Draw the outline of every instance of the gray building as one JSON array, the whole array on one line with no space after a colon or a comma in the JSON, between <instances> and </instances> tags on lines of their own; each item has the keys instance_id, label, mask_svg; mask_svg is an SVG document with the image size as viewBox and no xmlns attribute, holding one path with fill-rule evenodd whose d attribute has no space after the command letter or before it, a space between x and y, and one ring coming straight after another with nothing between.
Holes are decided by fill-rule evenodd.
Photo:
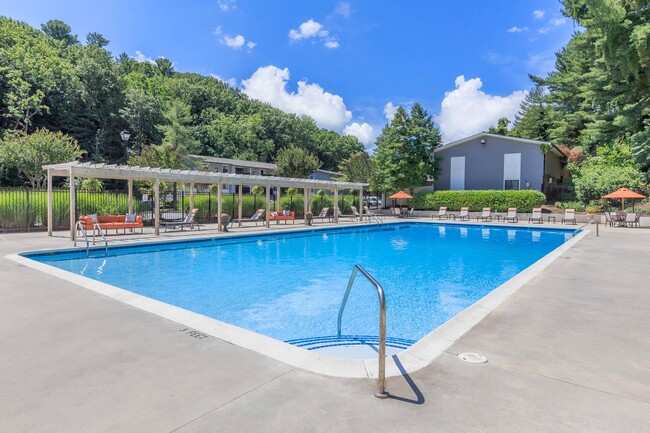
<instances>
[{"instance_id":1,"label":"gray building","mask_svg":"<svg viewBox=\"0 0 650 433\"><path fill-rule=\"evenodd\" d=\"M563 153L552 143L486 133L480 133L437 148L434 152L435 158L441 162L439 176L434 185L435 190L472 190L487 189L504 190L533 189L546 193L558 185L563 183L567 175L565 168L566 162Z\"/></svg>"}]
</instances>

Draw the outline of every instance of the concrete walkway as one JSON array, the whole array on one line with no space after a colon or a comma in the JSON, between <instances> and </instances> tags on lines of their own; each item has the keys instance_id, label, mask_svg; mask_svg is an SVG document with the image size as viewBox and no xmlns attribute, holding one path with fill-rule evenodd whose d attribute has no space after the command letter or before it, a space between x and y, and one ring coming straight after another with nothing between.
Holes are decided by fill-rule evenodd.
<instances>
[{"instance_id":1,"label":"concrete walkway","mask_svg":"<svg viewBox=\"0 0 650 433\"><path fill-rule=\"evenodd\" d=\"M650 287L647 268L650 255L650 230L600 227L600 237L590 234L488 316L429 366L408 376L389 378L387 388L395 398L380 400L373 397L374 382L369 380L332 378L306 372L211 337L202 338L174 323L3 258L0 262L0 430L10 432L446 432L576 432L649 431L650 420ZM32 249L68 247L70 241L38 234L0 235L0 256ZM460 361L455 354L465 351L479 352L490 358L487 364L475 365Z\"/></svg>"}]
</instances>

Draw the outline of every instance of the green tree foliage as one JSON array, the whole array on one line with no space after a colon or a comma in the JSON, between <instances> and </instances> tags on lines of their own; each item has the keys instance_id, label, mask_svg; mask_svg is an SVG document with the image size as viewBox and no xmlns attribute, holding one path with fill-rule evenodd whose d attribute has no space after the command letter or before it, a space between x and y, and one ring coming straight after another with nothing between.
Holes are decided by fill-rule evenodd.
<instances>
[{"instance_id":1,"label":"green tree foliage","mask_svg":"<svg viewBox=\"0 0 650 433\"><path fill-rule=\"evenodd\" d=\"M488 132L492 134L503 135L508 135L509 131L508 127L511 122L510 121L507 117L502 117L498 119L497 126L489 127Z\"/></svg>"},{"instance_id":2,"label":"green tree foliage","mask_svg":"<svg viewBox=\"0 0 650 433\"><path fill-rule=\"evenodd\" d=\"M91 32L87 34L86 39L86 43L88 44L92 44L96 45L101 48L105 47L106 46L111 42L102 36L100 33L95 32Z\"/></svg>"},{"instance_id":3,"label":"green tree foliage","mask_svg":"<svg viewBox=\"0 0 650 433\"><path fill-rule=\"evenodd\" d=\"M360 152L352 155L340 164L340 170L343 175L343 181L365 183L369 182L375 173L375 167L373 162L369 155L365 152Z\"/></svg>"},{"instance_id":4,"label":"green tree foliage","mask_svg":"<svg viewBox=\"0 0 650 433\"><path fill-rule=\"evenodd\" d=\"M31 134L19 132L8 133L0 143L0 163L6 166L14 167L22 172L34 188L42 188L46 180L45 173L42 168L43 165L75 161L83 154L75 139L59 132L55 133L46 130L40 129Z\"/></svg>"},{"instance_id":5,"label":"green tree foliage","mask_svg":"<svg viewBox=\"0 0 650 433\"><path fill-rule=\"evenodd\" d=\"M279 176L295 178L305 178L310 174L316 171L321 165L321 164L317 157L312 153L302 148L292 146L281 150L277 154L275 161L277 168L277 173Z\"/></svg>"},{"instance_id":6,"label":"green tree foliage","mask_svg":"<svg viewBox=\"0 0 650 433\"><path fill-rule=\"evenodd\" d=\"M543 87L537 84L525 97L515 118L513 129L507 134L514 136L533 140L546 141L550 141L550 132L552 121L552 110L548 103L544 101Z\"/></svg>"},{"instance_id":7,"label":"green tree foliage","mask_svg":"<svg viewBox=\"0 0 650 433\"><path fill-rule=\"evenodd\" d=\"M405 189L412 190L417 187L425 184L428 179L436 176L437 172L433 159L433 150L442 143L439 130L435 127L431 118L421 105L417 103L411 108L410 116L403 107L399 107L392 121L383 128L381 134L377 140L375 184L381 190L387 192Z\"/></svg>"},{"instance_id":8,"label":"green tree foliage","mask_svg":"<svg viewBox=\"0 0 650 433\"><path fill-rule=\"evenodd\" d=\"M41 26L41 31L55 40L62 42L65 46L74 45L79 44L77 36L72 34L70 26L63 22L59 20L50 20Z\"/></svg>"},{"instance_id":9,"label":"green tree foliage","mask_svg":"<svg viewBox=\"0 0 650 433\"><path fill-rule=\"evenodd\" d=\"M160 143L162 135L156 126L163 123L164 118L160 102L155 96L149 95L137 89L130 89L126 92L124 107L120 109L120 115L128 124L132 134L129 141L138 155L144 146Z\"/></svg>"}]
</instances>

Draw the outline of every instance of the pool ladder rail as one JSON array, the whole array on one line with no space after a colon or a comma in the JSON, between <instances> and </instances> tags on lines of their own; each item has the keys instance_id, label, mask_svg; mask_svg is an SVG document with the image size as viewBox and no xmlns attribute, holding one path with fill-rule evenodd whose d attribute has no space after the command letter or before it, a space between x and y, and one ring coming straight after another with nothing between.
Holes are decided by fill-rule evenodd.
<instances>
[{"instance_id":1,"label":"pool ladder rail","mask_svg":"<svg viewBox=\"0 0 650 433\"><path fill-rule=\"evenodd\" d=\"M78 234L81 233L86 243L86 251L88 256L89 252L90 242L88 238L86 230L81 221L77 221L75 226L77 237L76 235L74 241L74 245L76 248ZM95 233L99 233L103 240L105 245L105 250L107 254L108 241L102 229L98 223L93 223L93 240L92 242L94 246L96 244L95 239Z\"/></svg>"},{"instance_id":2,"label":"pool ladder rail","mask_svg":"<svg viewBox=\"0 0 650 433\"><path fill-rule=\"evenodd\" d=\"M389 395L385 388L385 368L386 346L386 306L384 290L380 283L363 268L359 264L355 264L344 296L339 310L337 324L337 338L341 337L342 316L352 287L358 271L369 280L369 282L374 285L377 291L379 303L379 336L378 371L377 386L374 395L378 398L386 399Z\"/></svg>"}]
</instances>

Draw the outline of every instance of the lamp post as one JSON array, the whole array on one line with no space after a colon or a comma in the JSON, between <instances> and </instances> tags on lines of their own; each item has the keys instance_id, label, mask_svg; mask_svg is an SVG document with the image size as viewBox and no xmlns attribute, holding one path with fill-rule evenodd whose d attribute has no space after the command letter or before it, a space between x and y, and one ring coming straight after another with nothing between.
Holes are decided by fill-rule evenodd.
<instances>
[{"instance_id":1,"label":"lamp post","mask_svg":"<svg viewBox=\"0 0 650 433\"><path fill-rule=\"evenodd\" d=\"M128 163L128 149L127 147L131 134L128 130L125 129L120 132L120 136L125 148L125 156Z\"/></svg>"}]
</instances>

